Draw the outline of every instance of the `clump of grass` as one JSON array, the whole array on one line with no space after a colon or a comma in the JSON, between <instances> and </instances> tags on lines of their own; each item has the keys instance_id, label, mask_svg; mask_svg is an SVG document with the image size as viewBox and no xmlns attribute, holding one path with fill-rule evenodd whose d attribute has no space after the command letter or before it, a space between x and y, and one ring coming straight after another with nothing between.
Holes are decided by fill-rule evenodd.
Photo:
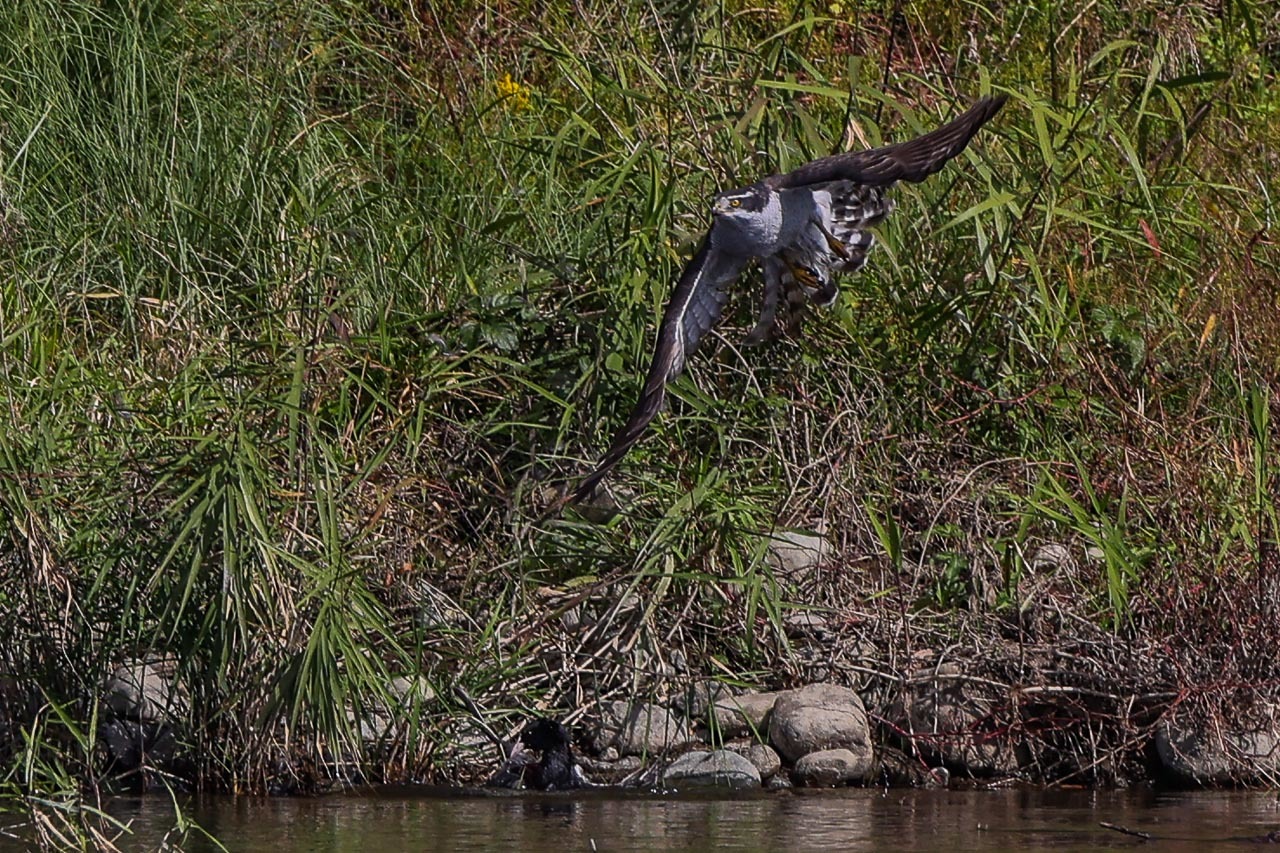
<instances>
[{"instance_id":1,"label":"clump of grass","mask_svg":"<svg viewBox=\"0 0 1280 853\"><path fill-rule=\"evenodd\" d=\"M865 8L848 18L802 2L775 8L587 5L573 19L522 5L449 14L355 3L166 2L110 5L22 0L0 23L0 220L0 367L8 425L0 434L0 671L87 727L105 675L126 658L170 656L193 701L179 725L197 763L190 785L244 789L320 789L332 780L459 777L477 753L474 717L573 707L710 675L781 684L803 675L784 626L790 606L840 611L851 595L896 611L997 613L1023 602L1035 543L1058 542L1081 558L1052 582L1099 625L1175 638L1184 615L1207 631L1218 616L1190 591L1263 577L1275 553L1276 325L1272 150L1280 130L1274 16L1264 2L1241 2L1175 19L1116 0L1083 17L1064 4L1020 13L978 5ZM873 264L805 338L744 355L734 345L755 307L745 299L673 388L671 409L614 477L623 510L605 523L542 516L558 490L583 471L630 409L667 291L701 231L709 193L841 148L899 140L933 126L988 88L1012 94L1012 105L958 162L925 185L902 187ZM830 579L798 586L769 568L762 539L777 528L824 526L837 548ZM563 617L576 607L599 612L595 627L573 635ZM44 737L30 747L53 767L64 746ZM88 749L72 775L93 773L101 758Z\"/></svg>"}]
</instances>

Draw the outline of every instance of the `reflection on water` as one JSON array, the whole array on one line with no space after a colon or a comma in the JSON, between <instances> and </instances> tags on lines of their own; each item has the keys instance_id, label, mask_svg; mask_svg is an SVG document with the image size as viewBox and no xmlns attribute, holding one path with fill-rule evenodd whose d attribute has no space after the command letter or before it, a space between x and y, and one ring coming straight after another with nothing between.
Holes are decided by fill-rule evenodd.
<instances>
[{"instance_id":1,"label":"reflection on water","mask_svg":"<svg viewBox=\"0 0 1280 853\"><path fill-rule=\"evenodd\" d=\"M1102 820L1161 838L1159 849L1203 852L1208 841L1249 850L1249 840L1280 828L1280 810L1275 793L1207 792L1156 794L1148 792L937 791L844 789L836 791L800 791L727 798L587 792L574 795L434 796L411 790L313 799L206 798L186 804L188 814L232 851L295 853L302 851L505 851L804 851L822 849L849 851L908 850L928 851L1089 850L1143 846L1145 841L1099 827ZM111 813L131 823L135 834L120 845L123 850L157 850L173 824L171 803L163 797L116 800ZM190 851L215 850L214 845L189 836L183 848ZM23 849L0 840L0 851Z\"/></svg>"}]
</instances>

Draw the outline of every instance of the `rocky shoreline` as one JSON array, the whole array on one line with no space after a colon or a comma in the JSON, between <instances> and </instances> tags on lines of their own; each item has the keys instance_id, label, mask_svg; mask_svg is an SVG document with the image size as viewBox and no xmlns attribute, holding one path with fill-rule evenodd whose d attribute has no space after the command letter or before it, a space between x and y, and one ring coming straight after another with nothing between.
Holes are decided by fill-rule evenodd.
<instances>
[{"instance_id":1,"label":"rocky shoreline","mask_svg":"<svg viewBox=\"0 0 1280 853\"><path fill-rule=\"evenodd\" d=\"M343 707L347 735L340 741L268 729L251 733L266 745L249 772L232 781L211 777L197 749L238 732L191 731L200 706L180 677L178 659L158 651L119 662L79 704L96 724L85 776L109 789L230 788L306 794L349 785L386 782L478 785L503 762L504 737L493 729L519 727L530 716L552 716L569 727L580 766L591 783L656 789L1009 785L1124 787L1139 785L1280 787L1280 689L1273 680L1274 589L1264 584L1203 590L1200 611L1184 602L1171 618L1152 605L1121 628L1108 624L1072 582L1088 550L1045 542L1028 561L1016 608L928 609L908 583L825 564L833 548L820 534L791 532L772 535L766 546L770 578L787 589L788 608L755 621L756 661L729 658L724 638L680 637L669 624L656 631L641 588L602 580L588 587L532 590L521 617L490 642L533 672L518 686L495 680L473 699L438 658L424 657L423 672L395 674L378 693ZM41 713L44 692L13 677L0 677L0 741L17 745L22 727ZM424 601L414 619L427 630L450 635L469 649L487 641L467 633L461 604L442 594Z\"/></svg>"},{"instance_id":2,"label":"rocky shoreline","mask_svg":"<svg viewBox=\"0 0 1280 853\"><path fill-rule=\"evenodd\" d=\"M936 786L1026 783L1071 783L1043 775L1046 733L1027 720L1019 728L1006 725L1012 703L1047 694L1071 700L1055 708L1080 713L1083 698L1140 706L1137 697L1120 698L1085 689L1045 692L1027 688L996 698L1008 688L948 664L903 686L899 701L869 707L859 693L841 684L815 683L776 692L738 692L710 680L687 689L678 708L655 702L608 702L593 724L578 726L579 763L591 784L667 790L827 788L839 785ZM1058 734L1088 726L1099 749L1077 755L1063 749L1059 761L1075 760L1080 784L1130 785L1155 781L1178 785L1275 785L1280 773L1280 726L1274 716L1258 720L1253 729L1218 730L1165 704L1165 711L1142 725L1132 718L1119 730L1106 730L1106 714L1072 721L1055 712ZM177 717L183 693L155 662L134 662L111 675L100 729L111 772L173 780L189 771ZM474 779L493 772L492 751L477 749L484 756L465 775ZM359 781L346 773L337 783Z\"/></svg>"},{"instance_id":3,"label":"rocky shoreline","mask_svg":"<svg viewBox=\"0 0 1280 853\"><path fill-rule=\"evenodd\" d=\"M592 783L670 789L857 785L920 786L1029 784L1116 787L1153 783L1183 786L1280 785L1280 709L1271 686L1232 678L1204 652L1190 628L1178 642L1157 633L1106 631L1067 595L1033 590L1014 618L994 613L914 612L886 601L827 610L809 605L783 615L785 663L766 685L699 675L674 648L638 682L626 679L639 653L622 659L617 625L640 610L636 595L603 585L569 605L549 606L532 628L546 637L547 677L575 685L574 693L597 698L575 704L564 699L540 714L560 718L571 730L580 765ZM273 762L279 781L266 781L269 791L304 792L369 781L407 781L366 771L387 753L401 749L408 725L428 724L446 740L434 745L445 769L428 781L478 784L502 761L503 739L489 724L520 724L519 714L491 712L503 695L440 697L427 676L409 673L386 685L394 704L366 703L365 714L346 713L361 747L300 761L286 748ZM190 702L172 664L159 655L124 662L105 682L99 730L107 772L145 789L151 780L188 778L195 765L181 729ZM772 538L768 558L775 575L799 587L815 585L827 547L821 536L792 533ZM868 601L854 589L828 588L810 592L808 600ZM1033 566L1064 558L1065 548L1045 548Z\"/></svg>"},{"instance_id":4,"label":"rocky shoreline","mask_svg":"<svg viewBox=\"0 0 1280 853\"><path fill-rule=\"evenodd\" d=\"M598 756L582 759L589 776L601 782L673 789L711 787L776 789L868 784L889 786L934 787L1047 781L1030 772L1030 757L1039 746L992 727L991 705L953 672L914 692L918 699L908 707L899 706L869 713L858 693L837 684L816 683L792 690L734 695L713 681L694 690L685 718L660 705L614 703L588 747ZM1217 732L1171 715L1150 728L1147 742L1129 744L1126 752L1139 756L1128 766L1128 776L1108 779L1111 784L1127 785L1156 781L1174 785L1255 785L1273 787L1280 772L1280 741L1276 721L1249 731ZM1099 731L1099 741L1117 739Z\"/></svg>"},{"instance_id":5,"label":"rocky shoreline","mask_svg":"<svg viewBox=\"0 0 1280 853\"><path fill-rule=\"evenodd\" d=\"M735 690L713 679L696 682L664 702L613 700L572 715L578 761L590 783L669 790L822 787L849 785L933 787L1022 783L1120 787L1153 782L1183 786L1253 785L1274 787L1280 777L1280 720L1271 704L1255 704L1251 724L1229 728L1194 696L1165 692L1127 695L1098 685L1008 684L991 676L1010 661L987 659L926 664L888 690L873 677L862 692L828 680L777 691ZM108 678L100 728L109 771L146 789L149 780L184 778L194 765L184 750L180 723L187 695L160 659L127 662ZM500 759L491 739L467 735L457 781L476 781L491 773ZM329 764L337 769L305 790L367 781L354 755ZM376 754L397 722L390 716L359 726L368 754ZM407 694L414 682L400 679L391 689ZM423 714L433 713L432 696L417 704ZM301 791L278 785L277 792Z\"/></svg>"}]
</instances>

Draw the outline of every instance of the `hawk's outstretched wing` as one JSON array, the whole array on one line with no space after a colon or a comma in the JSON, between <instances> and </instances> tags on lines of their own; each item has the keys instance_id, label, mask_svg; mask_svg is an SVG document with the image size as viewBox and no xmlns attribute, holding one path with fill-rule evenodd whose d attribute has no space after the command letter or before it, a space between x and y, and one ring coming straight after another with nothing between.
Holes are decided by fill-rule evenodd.
<instances>
[{"instance_id":1,"label":"hawk's outstretched wing","mask_svg":"<svg viewBox=\"0 0 1280 853\"><path fill-rule=\"evenodd\" d=\"M875 149L833 155L810 162L790 172L769 177L763 182L775 189L787 189L840 180L875 186L885 186L898 181L919 182L942 169L945 164L960 153L979 129L1002 108L1007 96L984 96L953 121L931 132L912 140Z\"/></svg>"},{"instance_id":2,"label":"hawk's outstretched wing","mask_svg":"<svg viewBox=\"0 0 1280 853\"><path fill-rule=\"evenodd\" d=\"M725 286L737 278L751 258L727 254L714 248L710 231L698 250L684 269L663 315L651 364L638 403L593 472L582 481L569 500L577 502L589 497L601 481L640 438L648 426L661 410L667 384L681 373L687 357L706 333L718 323L729 295Z\"/></svg>"}]
</instances>

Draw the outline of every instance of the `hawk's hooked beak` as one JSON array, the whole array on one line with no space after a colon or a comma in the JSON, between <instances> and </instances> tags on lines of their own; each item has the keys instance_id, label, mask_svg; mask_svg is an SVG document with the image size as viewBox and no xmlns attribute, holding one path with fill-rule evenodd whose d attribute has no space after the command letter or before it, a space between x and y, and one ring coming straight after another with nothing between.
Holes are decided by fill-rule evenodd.
<instances>
[{"instance_id":1,"label":"hawk's hooked beak","mask_svg":"<svg viewBox=\"0 0 1280 853\"><path fill-rule=\"evenodd\" d=\"M727 213L729 209L727 201L723 197L715 200L712 210L713 215L721 215Z\"/></svg>"}]
</instances>

